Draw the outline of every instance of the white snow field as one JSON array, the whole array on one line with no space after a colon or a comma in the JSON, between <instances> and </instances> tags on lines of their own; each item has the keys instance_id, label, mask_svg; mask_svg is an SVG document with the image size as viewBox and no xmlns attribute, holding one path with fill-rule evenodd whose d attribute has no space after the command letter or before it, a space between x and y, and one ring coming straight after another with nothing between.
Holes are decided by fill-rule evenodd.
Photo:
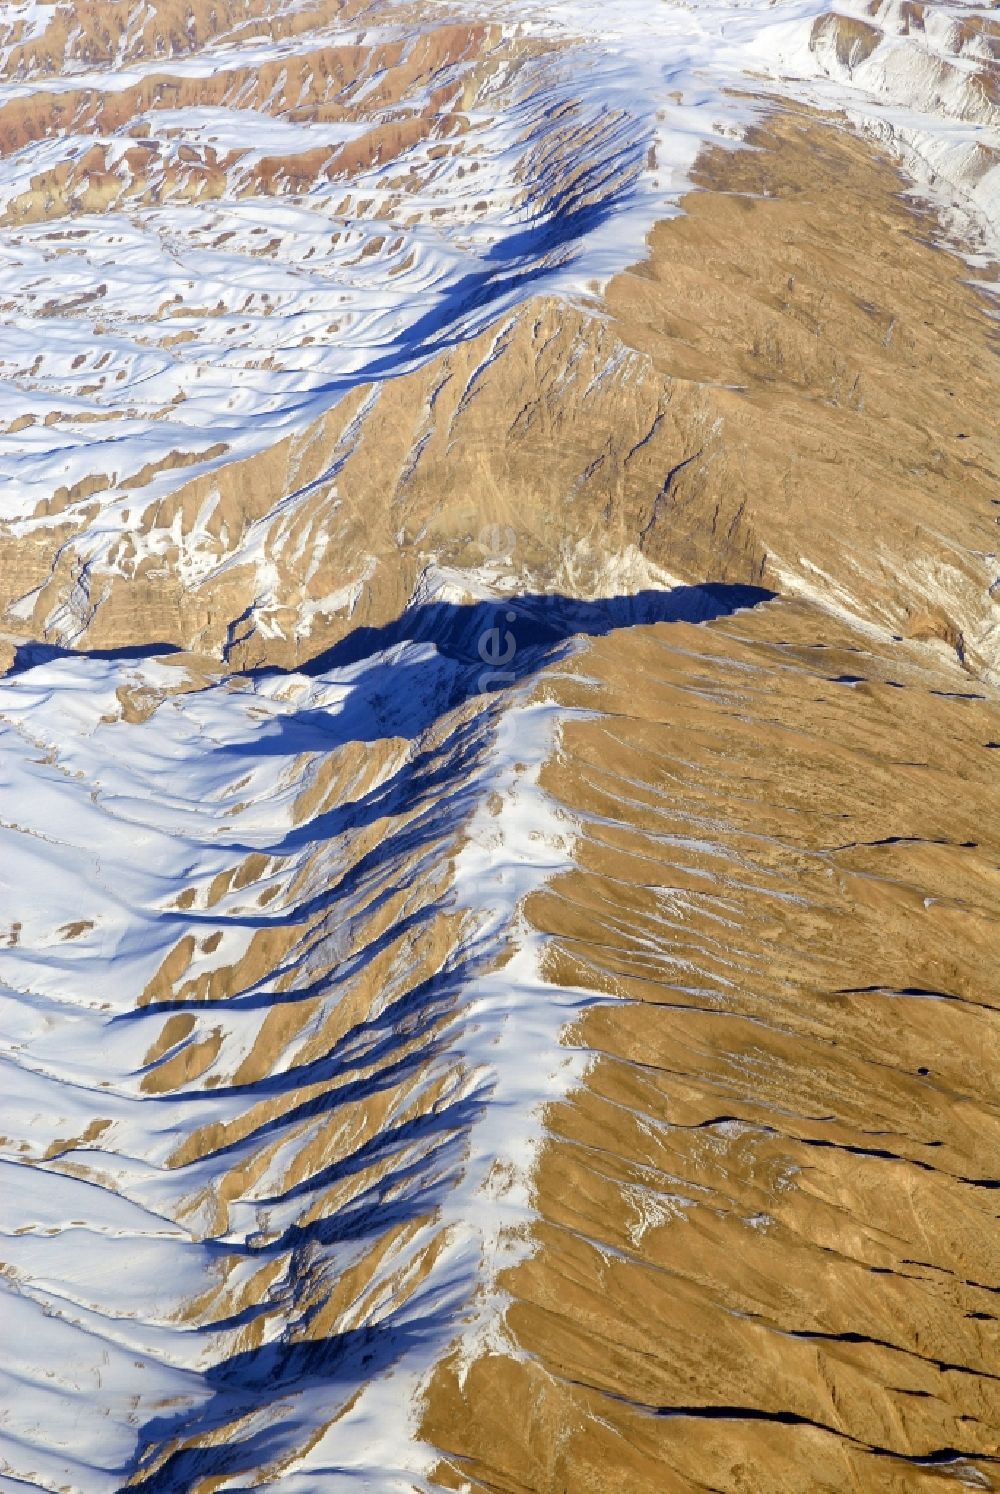
<instances>
[{"instance_id":1,"label":"white snow field","mask_svg":"<svg viewBox=\"0 0 1000 1494\"><path fill-rule=\"evenodd\" d=\"M557 726L544 702L511 705L500 720L446 712L462 670L416 643L342 673L244 683L173 697L145 723L122 723L117 690L163 687L169 666L63 659L40 665L0 686L3 801L13 819L0 829L4 908L18 913L0 948L5 1128L2 1168L4 1365L0 1366L0 1467L20 1485L114 1491L145 1446L236 1420L239 1433L221 1454L174 1466L155 1487L182 1488L198 1473L293 1457L289 1486L306 1489L367 1474L383 1488L411 1488L430 1456L408 1433L420 1377L455 1337L475 1288L504 1262L503 1233L526 1214L534 1106L568 1082L573 1060L556 1045L574 993L542 989L526 937L502 972L492 969L515 925L518 900L565 860L570 827L553 821L534 779ZM177 939L192 935L202 950L198 971L238 963L256 934L288 931L288 948L278 968L200 1003L177 1052L211 1043L211 1067L173 1093L149 1093L145 1058L163 1027L164 1007L137 1007L137 999ZM296 822L295 807L316 766L356 743L385 742L382 771L317 818ZM306 1341L319 1283L348 1274L384 1238L391 1246L363 1292L337 1316L335 1336ZM273 1014L309 1003L310 1020L265 1078L240 1082L241 1068ZM233 1292L264 1270L270 1282L258 1306L221 1316L211 1331L184 1323L191 1304L220 1282ZM352 1008L385 949L396 957L384 985L323 1057L302 1058L342 1007ZM295 1164L334 1124L345 1160L295 1182ZM424 968L420 936L449 910L457 929L442 959ZM268 869L250 887L215 897L211 888L256 852ZM181 1165L185 1139L227 1125L239 1134ZM237 1168L255 1169L222 1218L215 1203ZM401 707L400 680L419 687L419 703ZM304 1455L305 1431L334 1422ZM98 1112L100 1133L74 1145ZM499 1193L489 1177L502 1166L510 1175ZM418 1280L426 1252L436 1255L432 1273Z\"/></svg>"}]
</instances>

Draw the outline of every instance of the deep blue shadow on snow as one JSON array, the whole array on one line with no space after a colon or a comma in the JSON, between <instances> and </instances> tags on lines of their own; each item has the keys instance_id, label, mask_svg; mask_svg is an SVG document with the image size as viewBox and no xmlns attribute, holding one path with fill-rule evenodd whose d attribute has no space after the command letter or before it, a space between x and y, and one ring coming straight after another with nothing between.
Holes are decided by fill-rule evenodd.
<instances>
[{"instance_id":1,"label":"deep blue shadow on snow","mask_svg":"<svg viewBox=\"0 0 1000 1494\"><path fill-rule=\"evenodd\" d=\"M361 627L298 669L311 676L360 660L404 642L433 642L440 654L459 663L486 669L497 650L504 652L511 646L504 635L511 631L515 653L508 667L518 677L538 666L538 650L550 650L574 636L605 636L616 629L663 622L701 623L773 599L776 594L764 588L746 585L708 583L586 601L555 594L535 594L463 604L432 602L408 608L397 620L380 627ZM489 636L495 629L503 635L498 641Z\"/></svg>"},{"instance_id":2,"label":"deep blue shadow on snow","mask_svg":"<svg viewBox=\"0 0 1000 1494\"><path fill-rule=\"evenodd\" d=\"M490 736L487 711L459 712L442 732L421 736L464 697L484 699L562 657L577 640L647 623L702 623L768 601L776 594L759 587L707 584L588 602L543 595L460 604L439 601L416 605L383 627L358 629L295 672L330 678L330 703L253 724L251 734L213 749L251 763L261 755L330 751L347 741L400 736L414 743L411 753L383 783L280 832L271 845L226 843L229 850L291 855L382 820L386 830L357 860L341 868L332 856L329 873L295 906L246 912L227 923L309 925L329 914L331 929L356 906L377 927L381 905L463 815L476 792L476 762ZM391 1371L462 1313L467 1288L461 1278L433 1285L376 1325L310 1341L284 1339L229 1356L192 1378L192 1400L143 1424L135 1456L124 1473L138 1490L183 1492L206 1478L236 1479L291 1453L317 1414L315 1396L330 1415L359 1385ZM208 1254L335 1264L340 1253L433 1214L460 1175L470 1128L489 1099L489 1080L456 1094L427 1113L396 1116L360 1145L271 1198L257 1196L263 1222L276 1205L275 1226L204 1244ZM361 1018L321 1055L245 1084L230 1082L210 1092L223 1105L279 1102L275 1115L262 1109L251 1132L219 1145L213 1159L217 1166L279 1141L293 1129L413 1083L429 1064L444 1074L463 1022L462 995L494 954L472 929L442 966ZM313 972L277 969L242 988L199 998L199 1010L242 1011L335 996L361 965L414 933L434 909L413 907L396 914L372 944L347 943L341 956ZM248 1327L267 1307L248 1303L214 1330ZM346 1201L328 1215L314 1205L332 1188ZM190 927L201 918L218 926L217 911L172 913ZM188 1006L179 999L157 1003L157 1017ZM115 1024L148 1020L149 1010L116 1015ZM248 673L251 682L291 672L262 668ZM143 1103L184 1104L188 1096L175 1094ZM203 1110L209 1093L198 1089L188 1097ZM183 1445L216 1434L218 1445ZM330 1469L341 1480L365 1474Z\"/></svg>"},{"instance_id":3,"label":"deep blue shadow on snow","mask_svg":"<svg viewBox=\"0 0 1000 1494\"><path fill-rule=\"evenodd\" d=\"M378 353L362 368L310 391L310 395L342 393L360 383L392 377L408 370L413 362L469 339L467 318L482 313L483 323L524 296L543 293L547 282L569 263L590 236L609 222L632 198L649 142L644 133L626 142L618 159L618 181L608 187L608 162L598 159L550 194L544 209L527 218L517 230L502 236L480 255L480 266L458 279L382 353Z\"/></svg>"},{"instance_id":4,"label":"deep blue shadow on snow","mask_svg":"<svg viewBox=\"0 0 1000 1494\"><path fill-rule=\"evenodd\" d=\"M540 666L540 653L550 651L574 636L604 636L619 628L663 622L703 622L772 600L777 593L758 586L712 582L663 590L646 590L633 595L585 601L556 594L535 594L462 604L439 601L412 606L387 625L357 628L336 644L292 670L266 665L242 673L259 678L292 672L315 676L362 660L406 642L433 642L440 656L477 669L485 676L495 667L499 678L483 679L482 690L500 688ZM182 652L182 645L167 641L110 648L77 649L36 640L18 644L6 674L8 678L60 659L123 661L153 659Z\"/></svg>"},{"instance_id":5,"label":"deep blue shadow on snow","mask_svg":"<svg viewBox=\"0 0 1000 1494\"><path fill-rule=\"evenodd\" d=\"M488 695L523 680L562 655L575 639L606 636L619 629L664 622L702 623L771 600L776 593L756 586L709 583L587 601L556 595L531 595L462 604L440 601L411 606L396 620L378 627L361 627L293 671L266 665L247 671L248 678L261 679L294 672L314 677L364 664L343 710L310 707L273 721L254 736L254 756L329 750L348 741L373 741L399 735L415 740L465 697ZM236 741L218 750L240 756L248 752L247 742ZM433 646L425 652L400 652L407 643ZM385 812L384 791L380 791L381 813Z\"/></svg>"},{"instance_id":6,"label":"deep blue shadow on snow","mask_svg":"<svg viewBox=\"0 0 1000 1494\"><path fill-rule=\"evenodd\" d=\"M760 587L711 583L588 602L559 596L531 596L465 604L438 602L414 606L385 626L360 628L295 671L267 666L246 672L256 680L296 673L318 676L343 669L346 682L342 706L310 706L254 725L252 735L217 746L214 751L243 761L249 769L262 757L331 752L348 742L408 738L415 747L400 768L373 787L291 827L269 844L227 839L227 849L242 854L288 855L360 830L435 799L442 791L456 802L463 795L466 770L482 748L480 721L463 717L453 724L445 741L423 746L421 737L464 698L485 697L525 678L564 654L578 638L605 636L619 628L662 622L704 622L765 603L777 594ZM286 912L287 921L313 918L377 879L389 856L416 851L423 832L419 818L400 827L389 842L379 841L340 880ZM278 919L273 910L232 915L231 922L250 927L272 927ZM258 1004L263 997L230 995L224 1004ZM186 924L199 920L195 912L167 914ZM432 650L400 652L411 643L433 644Z\"/></svg>"},{"instance_id":7,"label":"deep blue shadow on snow","mask_svg":"<svg viewBox=\"0 0 1000 1494\"><path fill-rule=\"evenodd\" d=\"M59 659L84 658L94 660L141 660L166 656L180 652L180 646L169 642L133 645L116 648L74 649L58 645L31 641L19 645L15 648L14 659L5 674L8 678Z\"/></svg>"},{"instance_id":8,"label":"deep blue shadow on snow","mask_svg":"<svg viewBox=\"0 0 1000 1494\"><path fill-rule=\"evenodd\" d=\"M198 1419L199 1432L225 1428L225 1438L216 1446L182 1447L172 1453L158 1469L128 1486L149 1494L183 1494L213 1477L239 1477L286 1455L295 1442L287 1421L271 1425L238 1424L242 1418L308 1392L321 1394L327 1415L350 1396L355 1386L389 1372L398 1360L434 1335L437 1325L431 1320L416 1319L406 1324L378 1325L350 1330L331 1338L294 1342L275 1342L233 1355L229 1360L207 1370L203 1378L212 1395ZM146 1446L168 1446L191 1432L190 1414L157 1417L145 1427ZM337 1468L326 1471L347 1481L353 1472L359 1487L371 1487L360 1470ZM301 1436L306 1424L296 1427L292 1413L292 1426Z\"/></svg>"}]
</instances>

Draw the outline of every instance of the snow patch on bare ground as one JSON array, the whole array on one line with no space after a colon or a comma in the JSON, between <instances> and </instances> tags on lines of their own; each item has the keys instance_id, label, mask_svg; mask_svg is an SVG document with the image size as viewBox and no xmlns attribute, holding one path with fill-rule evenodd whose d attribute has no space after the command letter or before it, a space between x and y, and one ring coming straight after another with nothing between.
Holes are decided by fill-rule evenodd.
<instances>
[{"instance_id":1,"label":"snow patch on bare ground","mask_svg":"<svg viewBox=\"0 0 1000 1494\"><path fill-rule=\"evenodd\" d=\"M570 865L574 833L538 785L564 715L529 692L491 696L478 681L497 653L449 654L431 634L316 675L260 675L201 684L165 661L39 657L0 682L0 1054L7 1100L0 1153L4 1318L18 1352L0 1365L0 1480L99 1493L166 1457L158 1487L241 1487L245 1469L278 1469L292 1488L411 1487L431 1466L415 1435L426 1374L451 1344L467 1359L504 1333L499 1271L529 1248L540 1107L572 1086L583 1060L558 1042L580 994L541 982L538 945L521 915L525 897ZM429 137L340 178L267 198L252 187L262 161L357 143L357 122L301 123L283 106L144 110L97 141L125 190L147 129L172 167L194 153L237 151L217 199L158 199L0 227L1 522L20 535L79 520L81 556L112 568L124 535L135 565L158 555L142 517L181 481L300 431L352 387L380 384L485 327L539 289L581 300L640 255L648 227L677 208L704 143L738 141L770 93L836 109L888 145L985 254L997 249L997 115L975 80L991 61L959 25L981 13L961 4L934 7L917 33L896 4L840 12L878 34L839 32L827 3L553 4L508 0L501 35L548 43L465 101L463 64L432 81L450 90L461 138ZM45 88L122 92L157 68L188 79L289 58L321 38L253 41L122 71L0 83L0 105ZM94 134L67 131L0 156L0 195L10 208L41 173L96 143ZM460 607L518 579L501 555L474 576L427 574L416 603ZM667 585L671 578L633 550L607 559L608 591ZM814 569L787 582L856 621L855 598ZM270 1012L288 1019L290 1033L262 1074L247 1079ZM263 523L227 563L252 562L267 582ZM29 37L48 24L48 6L3 7ZM323 609L352 606L350 589L313 601L298 622L304 636ZM190 580L199 577L201 513L181 547ZM637 1195L634 1238L662 1222ZM376 33L327 30L322 39L371 44ZM502 601L493 644L506 649ZM568 587L582 557L562 557Z\"/></svg>"},{"instance_id":2,"label":"snow patch on bare ground","mask_svg":"<svg viewBox=\"0 0 1000 1494\"><path fill-rule=\"evenodd\" d=\"M157 692L176 683L177 670L151 661L140 665L67 659L44 663L0 684L5 818L0 831L7 922L0 947L6 1130L2 1151L5 1318L28 1350L3 1368L5 1417L0 1425L0 1467L47 1488L118 1489L140 1442L169 1445L171 1426L190 1436L240 1414L261 1436L267 1428L270 1462L293 1458L292 1487L378 1473L381 1487L411 1487L429 1455L412 1436L421 1381L465 1320L470 1353L483 1333L498 1332L497 1272L526 1248L538 1105L566 1091L578 1063L558 1045L559 1030L575 1008L573 991L549 988L540 978L533 939L518 914L526 894L569 864L572 830L538 787L538 771L553 748L558 712L528 700L454 726L465 737L465 766L433 801L423 795L416 765L436 698L443 705L465 690L457 669L424 643L315 679L279 676L255 687L233 682L166 698L146 722L120 719L120 690ZM316 1348L313 1373L281 1369L308 1349L296 1277L296 1250L282 1241L310 1237L309 1214L324 1218L324 1172L293 1183L294 1155L309 1144L297 1105L245 1139L177 1167L177 1146L206 1127L230 1125L295 1082L308 1092L308 1066L298 1075L294 1043L277 1071L254 1087L232 1079L255 1046L275 971L241 990L236 979L223 1000L172 1005L191 1018L178 1050L217 1037L219 1050L206 1072L163 1093L147 1092L143 1081L165 1013L136 1001L184 930L213 947L196 961L200 979L213 969L237 968L256 929L302 925L288 959L302 961L302 981L316 957L315 937L294 890L314 876L316 855L331 884L349 881L350 841L362 833L360 805L337 804L341 832L326 844L323 826L297 823L302 754L414 733L390 784L412 775L410 800L397 788L394 822L386 793L388 852L353 900L344 892L333 906L352 923L351 956L319 1000L331 1011L364 969L367 907L390 894L416 823L427 847L424 875L453 857L442 905L423 906L420 918L458 915L462 930L424 995L439 1019L411 1085L398 1080L400 1120L407 1111L426 1117L407 1144L394 1144L390 1123L377 1195L348 1203L342 1227L313 1231L308 1276L352 1269L383 1231L388 1256L362 1294ZM264 1325L260 1352L278 1357L264 1393L248 1392L233 1366L241 1334L223 1324L184 1322L189 1306L217 1284L221 1260L236 1252L243 1276L288 1254L272 1285L247 1311ZM339 1044L340 1055L312 1068L346 1098L369 1072L373 1097L405 1060L407 1022L391 992ZM212 1225L212 1195L263 1147L273 1154L266 1174L233 1201L222 1234ZM252 850L270 859L264 882L205 905L205 889ZM404 1280L432 1248L436 1257L429 1274L411 1293ZM244 1425L226 1456L228 1472L240 1468L240 1447L253 1441ZM370 1374L362 1345L379 1340L383 1374ZM408 705L397 685L411 672L425 681ZM413 1221L402 1240L391 1243L399 1210ZM449 1136L421 1141L419 1128L446 1126ZM380 1064L369 1034L380 1032L387 1049ZM177 908L184 887L197 889L187 912ZM333 1422L302 1459L297 1450ZM414 991L395 995L411 1011Z\"/></svg>"},{"instance_id":3,"label":"snow patch on bare ground","mask_svg":"<svg viewBox=\"0 0 1000 1494\"><path fill-rule=\"evenodd\" d=\"M207 1477L234 1488L251 1472L306 1489L377 1478L380 1488L411 1488L431 1464L415 1433L428 1372L453 1347L467 1364L485 1344L504 1343L502 1271L531 1249L532 1181L545 1104L566 1094L587 1060L559 1035L594 995L542 979L542 941L524 916L525 898L571 866L576 827L538 782L571 711L537 682L580 634L671 615L694 622L767 597L739 587L648 593L642 606L552 598L523 603L448 601L445 577L429 578L411 637L324 672L198 679L183 661L21 654L0 686L0 1053L6 1100L0 1164L1 1293L23 1349L0 1365L0 1471L38 1487L109 1491L140 1470L149 1488L181 1488Z\"/></svg>"},{"instance_id":4,"label":"snow patch on bare ground","mask_svg":"<svg viewBox=\"0 0 1000 1494\"><path fill-rule=\"evenodd\" d=\"M365 114L366 86L351 85L328 120L301 119L296 98L237 94L224 106L144 107L115 127L52 131L0 156L0 198L8 209L0 228L0 393L10 417L0 436L0 519L14 534L45 533L70 519L81 563L131 575L157 553L146 518L180 482L257 452L306 427L350 389L405 373L539 291L583 299L640 257L651 224L676 211L704 144L738 142L763 109L782 96L837 111L891 150L973 254L995 255L1000 241L1000 121L995 44L977 37L975 6L955 2L924 8L922 25L895 0L876 8L818 0L673 3L509 0L480 17L499 27L492 72L465 98L472 60L450 61L412 86L400 100ZM51 78L0 80L0 105L74 87L113 97L159 72L187 81L306 58L323 44L376 46L413 33L389 10L383 27L320 26L313 34L211 46L194 55ZM97 148L114 188L110 205L21 221L17 203L50 172ZM351 171L327 174L338 153L376 125L400 123L427 108L436 88L455 123ZM281 173L317 148L322 158L310 182L281 184ZM277 192L264 195L254 172L268 158L280 163ZM217 172L209 197L182 190L185 173ZM476 14L447 0L422 26ZM62 614L49 622L70 637L74 621ZM138 158L147 190L132 200Z\"/></svg>"}]
</instances>

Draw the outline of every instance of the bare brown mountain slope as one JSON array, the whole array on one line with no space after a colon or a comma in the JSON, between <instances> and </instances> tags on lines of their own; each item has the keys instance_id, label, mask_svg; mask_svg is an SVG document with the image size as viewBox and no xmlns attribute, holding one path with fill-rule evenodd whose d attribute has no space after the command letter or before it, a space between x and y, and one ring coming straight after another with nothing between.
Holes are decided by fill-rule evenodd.
<instances>
[{"instance_id":1,"label":"bare brown mountain slope","mask_svg":"<svg viewBox=\"0 0 1000 1494\"><path fill-rule=\"evenodd\" d=\"M462 1333L481 1305L468 1302L419 1397L419 1436L435 1455L434 1487L515 1494L590 1491L922 1491L997 1487L1000 1419L997 1193L1000 894L1000 706L916 640L878 640L808 600L782 598L731 619L622 629L543 669L516 709L554 711L564 725L540 780L567 832L573 864L527 898L523 917L541 941L539 1001L554 987L579 1014L561 1037L580 1080L545 1110L528 1211L512 1215L483 1270L497 1273L479 1338ZM451 1002L431 1003L425 1026L402 1023L407 1061L372 1050L373 1095L322 1083L323 1057L397 1003L406 1011L465 948L462 916L446 913L458 849L432 833L453 788L448 773L425 770L418 807L396 805L347 836L346 888L380 848L397 859L390 896L349 896L352 963L332 1008L315 979L301 1000L296 950L306 943L314 978L345 959L326 906L255 935L241 964L208 966L190 933L176 944L140 1001L146 1022L163 1030L147 1054L143 1091L160 1096L248 1086L245 1107L188 1134L169 1160L191 1189L185 1220L210 1237L225 1236L265 1179L271 1200L306 1192L300 1226L333 1230L372 1197L363 1243L342 1275L305 1255L278 1292L281 1251L250 1278L240 1251L221 1259L213 1287L185 1308L186 1328L234 1332L235 1360L282 1334L273 1395L295 1397L296 1366L364 1322L373 1351L396 1313L408 1319L449 1254L455 1224L436 1206L400 1216L397 1139L447 1131L470 1076L457 1057L428 1085L423 1064L446 1031ZM138 1488L210 1491L223 1474L256 1484L280 1477L321 1437L335 1461L342 1407L331 1394L325 1416L279 1454L253 1435L257 1389L145 1437ZM300 822L364 794L405 751L390 741L345 745L301 765ZM179 900L225 929L230 888L265 889L281 859L256 857ZM426 736L417 760L440 767L507 699L464 700ZM224 1003L272 973L275 991L231 1048ZM252 1081L293 1073L303 1081L255 1096ZM499 1167L487 1192L502 1199L507 1181ZM316 844L313 878L323 874L328 847ZM260 1138L253 1153L229 1162L245 1138ZM294 1126L299 1145L267 1140ZM210 1192L195 1183L218 1166Z\"/></svg>"},{"instance_id":2,"label":"bare brown mountain slope","mask_svg":"<svg viewBox=\"0 0 1000 1494\"><path fill-rule=\"evenodd\" d=\"M998 611L989 590L995 576L1000 374L987 304L961 261L934 244L935 225L901 197L898 173L851 133L800 110L772 120L746 151L708 153L682 216L656 228L647 260L612 282L604 299L573 309L547 299L531 301L480 337L444 351L419 371L352 394L302 436L290 436L263 454L196 478L145 510L139 487L132 533L122 534L108 564L81 556L73 542L82 517L92 521L100 490L54 496L55 524L18 539L5 535L4 607L38 587L30 617L6 615L5 628L97 647L159 639L245 663L301 661L360 624L380 623L398 614L427 566L482 566L484 525L511 526L516 554L497 568L509 585L596 595L662 578L744 580L805 594L881 630L933 640L980 676L997 650Z\"/></svg>"},{"instance_id":3,"label":"bare brown mountain slope","mask_svg":"<svg viewBox=\"0 0 1000 1494\"><path fill-rule=\"evenodd\" d=\"M998 1016L995 960L1000 943L1000 712L995 701L948 693L915 646L876 643L805 601L783 601L707 627L657 626L596 641L545 691L588 714L569 724L542 781L582 828L571 871L529 900L528 917L545 935L548 979L607 997L566 1031L566 1046L591 1057L583 1085L546 1113L546 1143L537 1173L535 1254L506 1276L508 1341L469 1364L445 1361L434 1381L421 1431L443 1454L437 1474L443 1488L515 1491L899 1491L996 1487L1000 1481L1000 1245L996 1204Z\"/></svg>"},{"instance_id":4,"label":"bare brown mountain slope","mask_svg":"<svg viewBox=\"0 0 1000 1494\"><path fill-rule=\"evenodd\" d=\"M517 1493L921 1491L1000 1485L997 952L1000 947L1000 717L996 689L997 362L987 304L882 159L832 122L799 112L775 118L749 151L707 156L684 216L656 229L647 260L585 306L539 299L413 373L349 397L306 434L177 489L120 540L116 575L74 554L75 504L100 503L99 491L66 499L58 538L3 539L9 600L40 584L33 615L4 621L5 634L69 636L90 647L169 639L208 656L166 670L193 697L193 725L170 737L178 706L158 664L150 685L119 688L99 726L109 759L136 735L144 774L128 795L95 788L60 760L59 719L17 741L128 835L176 769L184 884L157 885L156 909L169 915L152 974L107 1021L107 1050L127 1071L74 1094L67 1122L38 1114L11 1140L22 1163L113 1189L115 1153L155 1170L189 1248L212 1256L195 1293L157 1319L157 1343L203 1345L209 1394L169 1414L137 1395L134 1488L261 1486L308 1464L297 1488L342 1476L339 1435L368 1382L388 1386L413 1341L434 1345L415 1409L439 1488ZM477 571L501 588L603 594L672 578L765 582L783 594L749 614L618 630L492 695L448 694L433 658L416 684L376 679L367 713L335 735L332 693L294 722L309 679L227 680L220 664L301 663L352 629L396 617L430 565ZM532 995L504 985L520 919L540 947L543 1000L576 1014L562 1038L575 1083L551 1086L527 1201L482 1267L484 1305L451 1281L456 1179L483 1162L492 1202L510 1182L462 1120L488 1086L453 1033L481 1019L472 994L481 969L527 1021ZM460 901L458 860L478 834L485 868L529 774L513 739L501 793L483 766L498 722L525 723L535 705L563 724L540 776L565 842L561 861L479 951ZM97 1022L114 923L42 930L66 969L94 975L75 1016ZM258 851L241 829L260 750L273 759L292 830L265 801ZM266 722L229 760L207 682L213 679ZM182 796L194 751L214 764L206 805ZM416 1315L437 1294L448 1304L439 1341ZM129 1023L144 1034L139 1067L111 1041ZM419 730L399 704L407 690L429 702ZM32 671L9 692L31 702Z\"/></svg>"}]
</instances>

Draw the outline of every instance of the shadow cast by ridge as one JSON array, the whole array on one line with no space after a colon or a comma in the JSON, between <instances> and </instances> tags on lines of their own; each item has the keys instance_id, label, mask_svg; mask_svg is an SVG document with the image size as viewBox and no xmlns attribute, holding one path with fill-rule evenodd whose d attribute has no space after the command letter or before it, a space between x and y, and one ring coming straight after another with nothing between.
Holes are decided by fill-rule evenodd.
<instances>
[{"instance_id":1,"label":"shadow cast by ridge","mask_svg":"<svg viewBox=\"0 0 1000 1494\"><path fill-rule=\"evenodd\" d=\"M396 620L378 627L360 627L295 671L312 675L353 663L403 642L432 641L442 655L461 663L481 666L486 662L478 645L484 634L496 627L512 630L518 649L552 648L575 636L600 637L621 628L665 622L701 623L773 600L777 594L767 588L743 584L709 582L666 589L651 589L589 601L558 594L536 593L464 603L437 601L409 606ZM538 664L535 657L527 667Z\"/></svg>"},{"instance_id":2,"label":"shadow cast by ridge","mask_svg":"<svg viewBox=\"0 0 1000 1494\"><path fill-rule=\"evenodd\" d=\"M708 583L586 601L555 594L534 594L464 603L437 601L413 605L387 625L360 627L310 660L293 668L265 665L244 671L243 678L258 680L293 674L315 677L371 661L363 673L352 679L341 709L309 707L272 721L248 743L241 740L216 749L222 753L266 756L328 751L349 741L372 742L398 736L416 742L440 718L465 698L490 695L521 681L562 655L575 639L606 636L619 629L665 622L703 623L775 599L775 592L750 585ZM417 657L402 655L405 644L431 644L433 652ZM381 814L393 792L391 780L377 791Z\"/></svg>"},{"instance_id":3,"label":"shadow cast by ridge","mask_svg":"<svg viewBox=\"0 0 1000 1494\"><path fill-rule=\"evenodd\" d=\"M608 182L608 163L600 158L576 170L569 181L549 184L552 196L546 208L531 215L513 232L501 238L480 255L479 266L459 278L404 331L388 352L378 353L352 374L333 379L317 390L322 395L341 394L361 384L399 375L427 356L456 346L470 336L463 319L481 313L484 329L490 319L529 294L544 294L547 282L581 250L588 236L611 221L634 194L649 144L649 136L641 128L622 143L615 158L620 179Z\"/></svg>"},{"instance_id":4,"label":"shadow cast by ridge","mask_svg":"<svg viewBox=\"0 0 1000 1494\"><path fill-rule=\"evenodd\" d=\"M239 1011L347 992L363 958L397 945L424 921L418 909L404 908L382 929L380 905L411 871L423 849L458 833L469 808L470 785L493 737L493 708L463 711L433 736L426 735L460 699L482 701L560 658L579 640L660 622L703 623L770 600L775 593L754 587L709 584L591 601L540 595L459 604L441 601L415 605L384 627L359 629L297 671L263 668L244 675L252 697L254 680L329 675L329 707L314 705L253 723L250 735L211 747L251 767L256 757L332 751L346 742L401 737L403 757L374 789L322 808L312 817L251 844L235 837L224 848L287 857L384 820L385 830L344 873L332 861L329 876L291 909L255 913L253 922L306 925L335 906L375 919L377 942L338 954L313 984L286 982L292 966L211 1000L222 1021L227 1004ZM326 1394L331 1414L350 1389L387 1372L459 1313L468 1297L467 1277L454 1273L388 1313L377 1325L306 1341L310 1315L320 1310L344 1259L389 1226L404 1230L437 1211L461 1174L466 1140L491 1095L489 1079L443 1092L428 1112L391 1114L376 1131L272 1192L257 1187L253 1201L265 1219L209 1246L214 1253L268 1263L287 1258L291 1279L310 1279L300 1314L285 1318L283 1338L233 1353L196 1376L190 1403L146 1421L125 1474L139 1490L180 1491L212 1478L236 1479L293 1451L309 1413L297 1398ZM160 1109L180 1103L225 1108L244 1101L253 1127L212 1143L212 1167L231 1169L304 1126L400 1090L413 1092L422 1069L444 1076L463 1056L461 995L491 955L470 926L454 951L422 977L383 993L376 1008L355 1014L347 1031L306 1060L219 1090L144 1099ZM244 1302L228 1327L245 1330L270 1307L265 1299L256 1313ZM149 1021L149 1007L116 1019L121 1022ZM159 1010L181 1011L192 1004L175 1000ZM339 1200L327 1210L317 1205L329 1192ZM180 911L176 921L194 923L194 915ZM251 1108L275 1103L275 1114Z\"/></svg>"},{"instance_id":5,"label":"shadow cast by ridge","mask_svg":"<svg viewBox=\"0 0 1000 1494\"><path fill-rule=\"evenodd\" d=\"M182 652L181 646L170 642L164 642L89 649L76 649L65 646L35 641L26 641L16 646L13 660L6 672L0 671L0 678L10 678L51 662L62 659L83 658L98 661L143 660L159 658Z\"/></svg>"},{"instance_id":6,"label":"shadow cast by ridge","mask_svg":"<svg viewBox=\"0 0 1000 1494\"><path fill-rule=\"evenodd\" d=\"M211 1393L197 1420L203 1433L233 1428L233 1423L244 1423L222 1443L178 1447L158 1468L142 1478L143 1450L166 1446L191 1434L192 1413L161 1416L146 1425L143 1449L138 1452L129 1472L133 1481L127 1487L153 1494L177 1494L201 1485L205 1478L236 1477L281 1456L298 1430L294 1417L257 1428L245 1424L255 1413L306 1391L340 1387L344 1395L362 1381L387 1372L405 1353L435 1332L430 1317L387 1326L382 1324L350 1330L330 1337L291 1343L278 1341L236 1354L205 1372L204 1381Z\"/></svg>"}]
</instances>

